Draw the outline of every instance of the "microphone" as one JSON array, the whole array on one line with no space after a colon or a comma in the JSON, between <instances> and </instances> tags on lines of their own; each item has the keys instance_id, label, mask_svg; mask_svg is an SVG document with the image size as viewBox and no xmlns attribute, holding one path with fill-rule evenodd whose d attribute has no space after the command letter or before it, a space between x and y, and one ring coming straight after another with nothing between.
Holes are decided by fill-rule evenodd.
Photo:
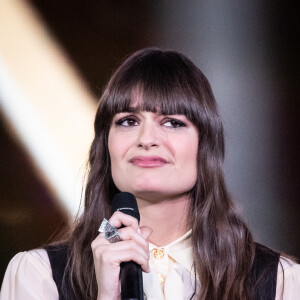
<instances>
[{"instance_id":1,"label":"microphone","mask_svg":"<svg viewBox=\"0 0 300 300\"><path fill-rule=\"evenodd\" d=\"M132 261L121 263L120 267L121 297L122 300L144 300L143 293L142 271L141 266ZM135 217L140 222L140 216L135 196L133 194L126 192L122 192L115 195L112 200L112 205L111 210L112 214L116 211L120 211L131 216Z\"/></svg>"}]
</instances>

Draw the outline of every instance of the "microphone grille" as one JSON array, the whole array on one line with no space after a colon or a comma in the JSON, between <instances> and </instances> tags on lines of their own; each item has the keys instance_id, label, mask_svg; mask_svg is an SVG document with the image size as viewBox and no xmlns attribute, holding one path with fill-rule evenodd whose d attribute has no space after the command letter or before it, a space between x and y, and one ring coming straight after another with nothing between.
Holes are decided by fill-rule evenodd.
<instances>
[{"instance_id":1,"label":"microphone grille","mask_svg":"<svg viewBox=\"0 0 300 300\"><path fill-rule=\"evenodd\" d=\"M134 195L130 193L126 192L122 192L117 194L113 197L112 202L111 210L112 214L116 211L120 211L131 216L135 217L138 221L139 223L140 219L140 216L138 208L136 199Z\"/></svg>"}]
</instances>

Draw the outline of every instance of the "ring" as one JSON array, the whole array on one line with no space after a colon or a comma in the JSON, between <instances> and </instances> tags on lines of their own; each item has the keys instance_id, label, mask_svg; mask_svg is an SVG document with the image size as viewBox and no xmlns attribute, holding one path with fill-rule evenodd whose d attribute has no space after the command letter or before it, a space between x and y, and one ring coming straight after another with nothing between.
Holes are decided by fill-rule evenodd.
<instances>
[{"instance_id":1,"label":"ring","mask_svg":"<svg viewBox=\"0 0 300 300\"><path fill-rule=\"evenodd\" d=\"M104 218L98 230L101 234L102 233L106 231L105 229L107 224L110 222L106 221L108 220Z\"/></svg>"},{"instance_id":2,"label":"ring","mask_svg":"<svg viewBox=\"0 0 300 300\"><path fill-rule=\"evenodd\" d=\"M121 239L118 231L117 228L112 225L104 218L100 226L98 231L100 232L104 232L105 234L105 238L111 243L119 242Z\"/></svg>"}]
</instances>

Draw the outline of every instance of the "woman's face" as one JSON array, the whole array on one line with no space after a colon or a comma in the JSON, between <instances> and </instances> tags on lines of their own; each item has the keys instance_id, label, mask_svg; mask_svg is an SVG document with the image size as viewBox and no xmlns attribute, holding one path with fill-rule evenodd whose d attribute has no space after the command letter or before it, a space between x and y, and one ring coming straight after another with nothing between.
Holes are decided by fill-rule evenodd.
<instances>
[{"instance_id":1,"label":"woman's face","mask_svg":"<svg viewBox=\"0 0 300 300\"><path fill-rule=\"evenodd\" d=\"M183 195L192 189L196 182L197 172L198 130L184 115L160 115L162 114L143 111L135 112L124 112L116 114L113 119L108 138L108 145L111 161L111 169L113 181L119 190L133 193L136 197L146 199L174 198Z\"/></svg>"}]
</instances>

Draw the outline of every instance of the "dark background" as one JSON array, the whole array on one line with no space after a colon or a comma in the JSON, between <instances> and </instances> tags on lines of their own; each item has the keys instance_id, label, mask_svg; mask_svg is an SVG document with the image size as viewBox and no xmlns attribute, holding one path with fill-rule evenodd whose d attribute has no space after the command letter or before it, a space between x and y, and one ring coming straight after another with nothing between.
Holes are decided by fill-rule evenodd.
<instances>
[{"instance_id":1,"label":"dark background","mask_svg":"<svg viewBox=\"0 0 300 300\"><path fill-rule=\"evenodd\" d=\"M62 45L88 84L96 99L113 71L127 55L143 47L156 46L175 49L187 55L200 67L210 80L223 116L226 133L227 149L225 171L229 188L241 209L257 240L272 247L300 257L299 150L299 102L298 98L299 50L297 11L292 4L284 5L278 1L263 3L259 1L211 1L176 1L168 4L163 1L88 1L30 0L37 10L58 42ZM0 206L0 232L2 243L0 250L0 276L1 280L8 262L16 252L32 249L46 243L53 234L60 231L67 222L66 215L55 204L56 200L44 184L29 157L11 135L2 120L0 130L1 155L0 182L1 195Z\"/></svg>"}]
</instances>

